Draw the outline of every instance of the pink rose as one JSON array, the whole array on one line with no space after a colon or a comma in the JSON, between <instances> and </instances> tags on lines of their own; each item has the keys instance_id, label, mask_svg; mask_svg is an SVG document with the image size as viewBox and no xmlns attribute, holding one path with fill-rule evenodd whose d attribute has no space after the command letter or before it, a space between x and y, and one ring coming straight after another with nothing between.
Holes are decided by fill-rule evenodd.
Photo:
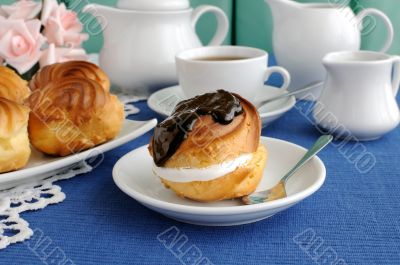
<instances>
[{"instance_id":1,"label":"pink rose","mask_svg":"<svg viewBox=\"0 0 400 265\"><path fill-rule=\"evenodd\" d=\"M45 25L50 16L59 8L58 2L55 0L44 0L44 2L41 14L41 20L43 25Z\"/></svg>"},{"instance_id":2,"label":"pink rose","mask_svg":"<svg viewBox=\"0 0 400 265\"><path fill-rule=\"evenodd\" d=\"M74 11L69 10L68 11L64 3L58 5L56 0L45 0L43 9L42 14L42 23L44 26L44 35L46 36L49 43L53 43L57 46L80 47L83 41L88 40L88 35L82 33L83 27L77 15Z\"/></svg>"},{"instance_id":3,"label":"pink rose","mask_svg":"<svg viewBox=\"0 0 400 265\"><path fill-rule=\"evenodd\" d=\"M26 22L20 19L16 20L0 19L0 57L4 59L5 63L13 67L21 74L23 74L29 70L38 62L42 52L40 50L45 40L43 36L40 33L41 24L39 20L30 20Z\"/></svg>"},{"instance_id":4,"label":"pink rose","mask_svg":"<svg viewBox=\"0 0 400 265\"><path fill-rule=\"evenodd\" d=\"M41 2L38 2L30 0L20 0L18 1L17 1L11 5L2 5L0 9L1 9L0 15L2 13L4 17L11 19L22 19L27 20L35 18L39 13L41 9L42 5Z\"/></svg>"},{"instance_id":5,"label":"pink rose","mask_svg":"<svg viewBox=\"0 0 400 265\"><path fill-rule=\"evenodd\" d=\"M86 53L84 49L78 48L79 49L73 48L56 48L54 44L50 44L48 48L44 51L42 56L40 59L40 67L44 67L44 66L56 63L60 63L68 61L80 60L81 61L87 61L89 58Z\"/></svg>"},{"instance_id":6,"label":"pink rose","mask_svg":"<svg viewBox=\"0 0 400 265\"><path fill-rule=\"evenodd\" d=\"M1 5L0 7L0 19L2 19L6 17L7 16L6 12L2 10Z\"/></svg>"}]
</instances>

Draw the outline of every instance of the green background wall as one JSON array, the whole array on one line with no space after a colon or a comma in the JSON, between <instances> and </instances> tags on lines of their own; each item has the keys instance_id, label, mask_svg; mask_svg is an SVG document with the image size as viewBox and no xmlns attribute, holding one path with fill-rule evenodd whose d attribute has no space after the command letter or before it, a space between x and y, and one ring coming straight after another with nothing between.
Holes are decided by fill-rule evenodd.
<instances>
[{"instance_id":1,"label":"green background wall","mask_svg":"<svg viewBox=\"0 0 400 265\"><path fill-rule=\"evenodd\" d=\"M209 4L218 6L224 9L231 21L234 32L230 32L224 44L234 43L232 44L251 46L261 48L272 52L272 30L273 26L270 9L263 0L191 0L192 6L197 6L201 4ZM391 19L395 28L395 40L390 50L391 54L400 54L400 0L348 0L356 13L362 8L368 8L370 7L377 8L385 12ZM377 50L382 46L386 36L386 32L383 23L377 19L377 27L369 34L363 37L362 49ZM207 43L212 36L216 27L216 21L212 14L207 14L200 22L197 30L203 42ZM99 51L102 45L102 35L97 36L92 36L89 41L83 45L89 52L94 52ZM104 4L114 6L117 0L87 0L90 2ZM333 2L342 3L347 0L296 0L300 2ZM10 3L14 0L0 0L0 3ZM76 1L82 0L70 0L72 4Z\"/></svg>"},{"instance_id":2,"label":"green background wall","mask_svg":"<svg viewBox=\"0 0 400 265\"><path fill-rule=\"evenodd\" d=\"M353 1L352 5L355 9L359 9L356 7L369 8L375 8L379 9L389 16L391 20L395 30L395 34L394 41L389 53L394 54L400 54L400 0L360 0L356 1ZM370 50L376 50L380 49L383 45L386 39L386 30L384 25L381 20L377 19L377 25L375 29L369 34L363 37L363 41L362 48Z\"/></svg>"}]
</instances>

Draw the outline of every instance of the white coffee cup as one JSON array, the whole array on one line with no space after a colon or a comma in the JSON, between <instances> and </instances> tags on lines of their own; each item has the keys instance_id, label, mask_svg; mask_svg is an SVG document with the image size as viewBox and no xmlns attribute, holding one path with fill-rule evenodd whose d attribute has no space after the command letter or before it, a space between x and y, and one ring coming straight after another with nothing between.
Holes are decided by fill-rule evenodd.
<instances>
[{"instance_id":1,"label":"white coffee cup","mask_svg":"<svg viewBox=\"0 0 400 265\"><path fill-rule=\"evenodd\" d=\"M232 46L214 46L212 47L204 47L186 50L177 54L176 59L178 76L180 85L186 97L191 98L195 96L221 89L238 94L254 103L260 100L256 98L257 90L263 89L264 84L273 73L278 73L282 75L284 82L282 89L287 89L290 84L290 74L284 68L276 66L272 67L267 67L268 57L268 53L262 50L248 47Z\"/></svg>"}]
</instances>

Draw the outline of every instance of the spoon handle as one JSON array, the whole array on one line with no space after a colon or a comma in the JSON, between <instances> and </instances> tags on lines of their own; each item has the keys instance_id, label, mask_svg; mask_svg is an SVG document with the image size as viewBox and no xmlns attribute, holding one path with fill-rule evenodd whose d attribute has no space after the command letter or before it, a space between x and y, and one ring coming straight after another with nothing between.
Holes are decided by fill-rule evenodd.
<instances>
[{"instance_id":1,"label":"spoon handle","mask_svg":"<svg viewBox=\"0 0 400 265\"><path fill-rule=\"evenodd\" d=\"M315 82L311 83L304 87L291 92L286 93L282 95L277 96L273 98L268 99L259 103L259 105L264 105L271 102L284 98L288 97L302 93L306 92L315 88L322 85L324 83L319 81L317 82Z\"/></svg>"},{"instance_id":2,"label":"spoon handle","mask_svg":"<svg viewBox=\"0 0 400 265\"><path fill-rule=\"evenodd\" d=\"M333 140L333 136L329 135L323 135L325 136L321 136L313 146L305 155L296 165L296 166L283 177L282 182L286 183L290 178L292 176L309 161L316 155L324 148Z\"/></svg>"}]
</instances>

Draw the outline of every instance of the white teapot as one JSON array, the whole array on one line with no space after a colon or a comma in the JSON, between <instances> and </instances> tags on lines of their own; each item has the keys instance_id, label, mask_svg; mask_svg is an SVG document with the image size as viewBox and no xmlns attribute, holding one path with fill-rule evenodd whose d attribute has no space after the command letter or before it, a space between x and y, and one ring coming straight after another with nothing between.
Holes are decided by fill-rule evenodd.
<instances>
[{"instance_id":1,"label":"white teapot","mask_svg":"<svg viewBox=\"0 0 400 265\"><path fill-rule=\"evenodd\" d=\"M229 27L228 18L222 10L214 6L200 6L193 10L187 0L120 0L116 8L93 4L89 4L84 8L84 12L90 13L98 19L103 28L104 38L104 45L100 54L100 65L110 77L112 83L118 86L126 93L134 93L142 95L148 95L154 90L177 83L177 77L175 63L175 57L176 53L186 49L201 47L202 45L195 31L195 27L200 17L204 14L210 12L216 15L218 23L218 28L214 37L208 45L214 46L221 45L227 35Z\"/></svg>"},{"instance_id":2,"label":"white teapot","mask_svg":"<svg viewBox=\"0 0 400 265\"><path fill-rule=\"evenodd\" d=\"M325 77L326 72L321 62L323 57L330 52L343 51L347 50L352 51L356 51L360 49L361 39L361 32L363 29L363 21L369 18L370 28L365 28L365 30L373 30L373 16L379 17L384 23L387 29L388 35L385 43L381 51L386 52L391 46L393 39L393 26L388 17L383 13L376 9L364 9L356 16L348 6L335 4L337 2L349 2L347 1L329 1L330 3L300 3L290 0L265 0L272 10L274 26L273 35L273 47L276 58L279 65L287 69L290 73L292 78L292 82L289 90L295 90L305 86L315 81L323 81ZM314 91L311 99L318 99L322 86Z\"/></svg>"}]
</instances>

